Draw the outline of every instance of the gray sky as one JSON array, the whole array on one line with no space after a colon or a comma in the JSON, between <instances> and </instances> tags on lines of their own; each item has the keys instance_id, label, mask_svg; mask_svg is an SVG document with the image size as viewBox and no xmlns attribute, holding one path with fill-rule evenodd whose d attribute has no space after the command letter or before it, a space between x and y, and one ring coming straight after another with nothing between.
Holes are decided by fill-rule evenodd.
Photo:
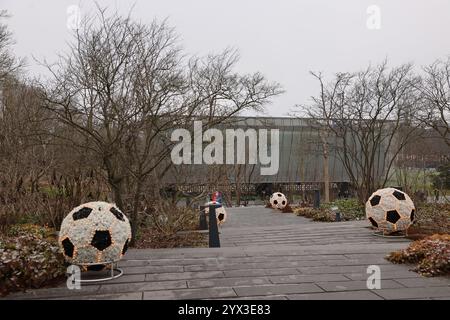
<instances>
[{"instance_id":1,"label":"gray sky","mask_svg":"<svg viewBox=\"0 0 450 320\"><path fill-rule=\"evenodd\" d=\"M281 83L286 92L267 107L267 115L284 116L296 104L306 104L310 96L318 93L318 85L309 74L310 70L323 71L327 76L339 71L354 71L364 68L370 63L378 63L387 57L391 66L409 61L419 65L428 64L437 58L442 58L450 54L450 1L446 0L339 0L196 0L138 0L134 1L104 0L97 3L127 14L134 3L133 17L144 22L150 22L155 18L168 18L170 24L175 27L187 52L200 55L219 51L228 46L236 47L242 56L236 71L243 72L260 71L271 80ZM44 71L32 61L31 56L54 60L57 53L66 50L66 42L71 39L71 31L67 26L69 15L66 10L72 5L78 5L82 14L92 12L94 1L76 0L0 0L0 8L8 10L12 17L7 21L16 39L15 51L18 56L27 57L29 74L38 75ZM376 20L377 16L374 11L366 12L370 5L376 5L380 11L380 20ZM370 29L367 24L373 28L380 21L380 29Z\"/></svg>"}]
</instances>

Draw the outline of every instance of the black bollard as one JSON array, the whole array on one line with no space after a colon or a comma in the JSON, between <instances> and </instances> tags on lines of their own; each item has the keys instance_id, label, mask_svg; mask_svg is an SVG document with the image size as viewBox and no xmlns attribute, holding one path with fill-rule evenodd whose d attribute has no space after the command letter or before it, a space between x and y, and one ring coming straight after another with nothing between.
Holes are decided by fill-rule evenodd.
<instances>
[{"instance_id":1,"label":"black bollard","mask_svg":"<svg viewBox=\"0 0 450 320\"><path fill-rule=\"evenodd\" d=\"M221 206L219 205L209 205L209 247L220 247L220 241L219 236L215 209Z\"/></svg>"},{"instance_id":2,"label":"black bollard","mask_svg":"<svg viewBox=\"0 0 450 320\"><path fill-rule=\"evenodd\" d=\"M208 228L205 211L206 206L200 206L199 226L199 230L207 230Z\"/></svg>"},{"instance_id":3,"label":"black bollard","mask_svg":"<svg viewBox=\"0 0 450 320\"><path fill-rule=\"evenodd\" d=\"M320 192L319 190L315 190L314 193L314 202L313 204L314 208L319 208L320 206Z\"/></svg>"}]
</instances>

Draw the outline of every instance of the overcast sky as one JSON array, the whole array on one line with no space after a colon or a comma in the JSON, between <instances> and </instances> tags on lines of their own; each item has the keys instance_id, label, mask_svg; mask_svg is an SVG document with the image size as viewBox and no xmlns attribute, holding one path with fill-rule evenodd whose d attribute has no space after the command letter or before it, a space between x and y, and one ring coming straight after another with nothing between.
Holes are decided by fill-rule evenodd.
<instances>
[{"instance_id":1,"label":"overcast sky","mask_svg":"<svg viewBox=\"0 0 450 320\"><path fill-rule=\"evenodd\" d=\"M391 66L411 61L417 65L429 64L437 58L443 58L450 54L450 0L387 0L383 1L349 0L193 0L106 0L98 2L100 6L107 6L126 15L134 3L134 8L132 16L144 22L150 22L155 18L168 18L169 23L175 27L187 52L200 55L212 52L218 52L229 46L237 48L242 56L237 69L241 73L260 71L270 80L279 82L287 92L276 99L267 108L267 114L274 116L284 116L297 104L307 104L311 95L318 93L317 83L309 74L310 70L323 72L328 75L341 71L354 71L364 68L370 63L378 63L387 57ZM65 50L67 41L71 41L71 30L66 26L71 14L67 9L73 5L78 6L82 14L93 12L93 1L79 0L0 0L0 9L6 9L12 16L7 22L17 42L14 48L17 55L28 58L28 70L30 74L37 75L44 71L33 62L32 56L54 60L57 53Z\"/></svg>"}]
</instances>

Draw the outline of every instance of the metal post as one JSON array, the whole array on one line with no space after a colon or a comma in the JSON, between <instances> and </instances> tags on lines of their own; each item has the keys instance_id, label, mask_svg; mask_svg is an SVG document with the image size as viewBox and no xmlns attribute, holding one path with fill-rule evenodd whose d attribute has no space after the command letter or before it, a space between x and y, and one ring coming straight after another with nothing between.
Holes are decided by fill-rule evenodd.
<instances>
[{"instance_id":1,"label":"metal post","mask_svg":"<svg viewBox=\"0 0 450 320\"><path fill-rule=\"evenodd\" d=\"M209 247L220 247L220 241L219 237L218 230L216 215L216 210L215 212L216 207L220 207L220 205L209 205Z\"/></svg>"},{"instance_id":2,"label":"metal post","mask_svg":"<svg viewBox=\"0 0 450 320\"><path fill-rule=\"evenodd\" d=\"M199 226L199 230L206 230L208 229L208 225L207 224L205 210L206 206L200 206Z\"/></svg>"},{"instance_id":3,"label":"metal post","mask_svg":"<svg viewBox=\"0 0 450 320\"><path fill-rule=\"evenodd\" d=\"M337 206L332 206L334 207L329 208L333 211L335 215L335 221L339 222L340 220L341 222L341 214L339 210L339 207Z\"/></svg>"},{"instance_id":4,"label":"metal post","mask_svg":"<svg viewBox=\"0 0 450 320\"><path fill-rule=\"evenodd\" d=\"M319 208L320 206L320 192L319 190L315 190L314 193L314 208Z\"/></svg>"}]
</instances>

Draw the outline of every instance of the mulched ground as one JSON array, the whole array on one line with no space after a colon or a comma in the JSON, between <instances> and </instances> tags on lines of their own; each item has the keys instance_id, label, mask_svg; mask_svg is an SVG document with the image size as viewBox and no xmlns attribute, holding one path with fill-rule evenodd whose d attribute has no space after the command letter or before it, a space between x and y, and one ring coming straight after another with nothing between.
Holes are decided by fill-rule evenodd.
<instances>
[{"instance_id":1,"label":"mulched ground","mask_svg":"<svg viewBox=\"0 0 450 320\"><path fill-rule=\"evenodd\" d=\"M150 229L142 231L142 232L134 247L138 249L151 248L178 248L201 247L208 247L208 241L207 234L193 231L167 235L154 233L155 232Z\"/></svg>"}]
</instances>

